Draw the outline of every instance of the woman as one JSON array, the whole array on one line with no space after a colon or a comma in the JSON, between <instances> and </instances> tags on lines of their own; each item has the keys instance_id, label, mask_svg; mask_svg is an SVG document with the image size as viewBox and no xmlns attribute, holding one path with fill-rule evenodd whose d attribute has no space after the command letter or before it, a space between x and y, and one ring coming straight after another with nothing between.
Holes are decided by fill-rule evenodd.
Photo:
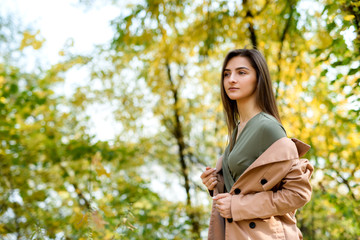
<instances>
[{"instance_id":1,"label":"woman","mask_svg":"<svg viewBox=\"0 0 360 240\"><path fill-rule=\"evenodd\" d=\"M224 60L221 78L221 96L228 128L229 142L224 154L218 160L215 168L207 167L200 177L213 197L213 204L208 235L208 239L220 240L247 239L302 239L302 234L296 226L295 211L310 201L312 188L309 182L313 169L307 159L300 159L310 148L310 146L294 138L287 138L285 130L281 124L272 87L269 71L265 60L261 53L254 49L238 49L229 52Z\"/></svg>"}]
</instances>

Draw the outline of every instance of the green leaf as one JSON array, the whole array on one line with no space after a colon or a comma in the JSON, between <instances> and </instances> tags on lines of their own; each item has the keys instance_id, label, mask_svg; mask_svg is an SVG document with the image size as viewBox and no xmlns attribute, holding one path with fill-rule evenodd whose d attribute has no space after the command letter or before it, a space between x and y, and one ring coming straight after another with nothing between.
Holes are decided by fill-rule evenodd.
<instances>
[{"instance_id":1,"label":"green leaf","mask_svg":"<svg viewBox=\"0 0 360 240\"><path fill-rule=\"evenodd\" d=\"M321 72L320 76L322 77L326 75L328 71L328 69L325 69Z\"/></svg>"},{"instance_id":2,"label":"green leaf","mask_svg":"<svg viewBox=\"0 0 360 240\"><path fill-rule=\"evenodd\" d=\"M357 73L360 69L360 67L356 68L353 68L349 70L348 75L353 75Z\"/></svg>"},{"instance_id":3,"label":"green leaf","mask_svg":"<svg viewBox=\"0 0 360 240\"><path fill-rule=\"evenodd\" d=\"M327 24L327 28L328 32L331 32L336 26L336 24L333 20L331 23Z\"/></svg>"},{"instance_id":4,"label":"green leaf","mask_svg":"<svg viewBox=\"0 0 360 240\"><path fill-rule=\"evenodd\" d=\"M343 65L347 65L351 62L352 58L348 57L342 60L337 61L331 64L332 67L342 66Z\"/></svg>"}]
</instances>

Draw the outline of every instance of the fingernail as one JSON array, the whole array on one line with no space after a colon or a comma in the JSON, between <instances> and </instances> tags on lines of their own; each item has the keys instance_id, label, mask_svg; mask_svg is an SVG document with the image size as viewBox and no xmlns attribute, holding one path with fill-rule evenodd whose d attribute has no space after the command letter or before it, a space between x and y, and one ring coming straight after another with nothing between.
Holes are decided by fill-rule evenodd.
<instances>
[{"instance_id":1,"label":"fingernail","mask_svg":"<svg viewBox=\"0 0 360 240\"><path fill-rule=\"evenodd\" d=\"M216 168L213 169L216 170Z\"/></svg>"}]
</instances>

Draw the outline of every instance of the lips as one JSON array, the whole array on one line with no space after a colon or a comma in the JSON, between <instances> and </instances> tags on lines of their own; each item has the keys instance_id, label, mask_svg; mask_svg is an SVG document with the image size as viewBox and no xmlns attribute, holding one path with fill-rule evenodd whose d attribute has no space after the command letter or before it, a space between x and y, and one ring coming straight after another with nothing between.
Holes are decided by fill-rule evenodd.
<instances>
[{"instance_id":1,"label":"lips","mask_svg":"<svg viewBox=\"0 0 360 240\"><path fill-rule=\"evenodd\" d=\"M230 87L229 90L236 90L240 88Z\"/></svg>"}]
</instances>

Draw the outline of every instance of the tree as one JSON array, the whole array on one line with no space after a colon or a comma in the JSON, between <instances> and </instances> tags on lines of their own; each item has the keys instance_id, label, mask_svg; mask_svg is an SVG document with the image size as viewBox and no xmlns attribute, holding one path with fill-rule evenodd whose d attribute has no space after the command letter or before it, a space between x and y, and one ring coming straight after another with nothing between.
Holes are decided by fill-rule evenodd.
<instances>
[{"instance_id":1,"label":"tree","mask_svg":"<svg viewBox=\"0 0 360 240\"><path fill-rule=\"evenodd\" d=\"M28 72L23 66L18 66L16 56L21 55L22 49L37 51L41 47L42 39L31 29L21 32L21 38L11 25L2 25L1 33L11 32L18 45L9 40L11 36L4 34L1 48L6 59L1 59L0 66L0 134L1 138L0 159L0 192L0 235L5 238L28 239L60 238L69 239L83 239L90 237L101 239L123 238L125 236L136 238L144 234L153 239L164 239L177 229L173 226L167 227L179 216L178 205L164 200L150 190L148 181L143 179L136 170L143 162L132 159L142 159L147 149L141 149L133 143L119 140L114 143L98 141L88 133L88 117L84 112L84 88L79 88L69 100L55 91L64 80L65 73L76 66L86 64L90 58L65 53L63 62L59 62L48 69L38 68ZM168 212L175 212L171 217Z\"/></svg>"}]
</instances>

